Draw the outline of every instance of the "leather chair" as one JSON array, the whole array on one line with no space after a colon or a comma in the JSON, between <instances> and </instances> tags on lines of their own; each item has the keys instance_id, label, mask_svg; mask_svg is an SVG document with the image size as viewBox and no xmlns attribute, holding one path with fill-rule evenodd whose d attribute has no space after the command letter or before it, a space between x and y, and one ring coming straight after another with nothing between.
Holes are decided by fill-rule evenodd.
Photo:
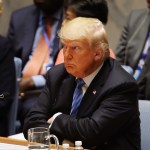
<instances>
[{"instance_id":1,"label":"leather chair","mask_svg":"<svg viewBox=\"0 0 150 150\"><path fill-rule=\"evenodd\" d=\"M16 134L17 120L17 115L18 105L19 89L19 82L21 74L22 60L19 58L15 57L14 60L15 65L16 77L16 87L14 97L14 99L11 105L8 115L8 135L11 135Z\"/></svg>"}]
</instances>

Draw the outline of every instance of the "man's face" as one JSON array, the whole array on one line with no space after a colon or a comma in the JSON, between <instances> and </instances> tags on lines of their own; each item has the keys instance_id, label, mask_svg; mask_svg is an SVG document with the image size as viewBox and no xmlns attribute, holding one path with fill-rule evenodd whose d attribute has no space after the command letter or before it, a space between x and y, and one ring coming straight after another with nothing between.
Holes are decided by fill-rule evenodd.
<instances>
[{"instance_id":1,"label":"man's face","mask_svg":"<svg viewBox=\"0 0 150 150\"><path fill-rule=\"evenodd\" d=\"M96 58L95 51L91 49L87 40L79 40L81 41L73 40L74 41L68 40L64 40L63 42L64 46L63 50L64 56L64 62L67 72L75 76L75 77L79 77L82 78L87 76L93 72L97 66L96 65Z\"/></svg>"},{"instance_id":2,"label":"man's face","mask_svg":"<svg viewBox=\"0 0 150 150\"><path fill-rule=\"evenodd\" d=\"M34 4L41 10L46 14L44 15L52 15L53 14L63 6L64 0L33 0Z\"/></svg>"}]
</instances>

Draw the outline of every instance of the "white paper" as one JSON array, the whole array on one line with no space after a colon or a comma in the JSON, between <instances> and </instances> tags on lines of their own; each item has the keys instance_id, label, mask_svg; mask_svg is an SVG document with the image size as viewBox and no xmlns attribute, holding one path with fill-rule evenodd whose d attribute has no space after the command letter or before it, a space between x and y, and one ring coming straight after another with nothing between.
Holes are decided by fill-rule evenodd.
<instances>
[{"instance_id":1,"label":"white paper","mask_svg":"<svg viewBox=\"0 0 150 150\"><path fill-rule=\"evenodd\" d=\"M26 140L24 137L23 133L19 133L19 134L12 135L7 138L10 138L22 140Z\"/></svg>"},{"instance_id":2,"label":"white paper","mask_svg":"<svg viewBox=\"0 0 150 150\"><path fill-rule=\"evenodd\" d=\"M24 146L12 144L0 143L0 150L28 150L28 147L26 146Z\"/></svg>"}]
</instances>

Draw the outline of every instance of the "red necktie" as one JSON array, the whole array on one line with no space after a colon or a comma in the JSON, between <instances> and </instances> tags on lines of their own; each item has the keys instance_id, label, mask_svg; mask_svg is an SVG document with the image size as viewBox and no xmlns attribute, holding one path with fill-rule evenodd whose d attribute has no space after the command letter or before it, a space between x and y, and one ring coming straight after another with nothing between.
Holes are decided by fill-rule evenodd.
<instances>
[{"instance_id":1,"label":"red necktie","mask_svg":"<svg viewBox=\"0 0 150 150\"><path fill-rule=\"evenodd\" d=\"M49 51L50 51L47 43L46 42L44 35L43 33L38 43L36 48L35 49L31 58L28 62L23 71L23 76L24 78L29 77L31 77L35 75L41 74L45 74L46 70L45 67L48 63L49 59ZM46 32L48 37L50 38L51 33L50 28L51 30L50 23L49 23L47 24L46 25Z\"/></svg>"}]
</instances>

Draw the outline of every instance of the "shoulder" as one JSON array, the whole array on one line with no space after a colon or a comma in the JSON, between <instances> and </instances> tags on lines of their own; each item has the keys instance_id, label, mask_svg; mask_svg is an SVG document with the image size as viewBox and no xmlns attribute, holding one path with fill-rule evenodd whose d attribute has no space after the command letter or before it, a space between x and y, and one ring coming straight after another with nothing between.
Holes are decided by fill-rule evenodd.
<instances>
[{"instance_id":1,"label":"shoulder","mask_svg":"<svg viewBox=\"0 0 150 150\"><path fill-rule=\"evenodd\" d=\"M134 15L146 13L148 10L147 8L143 8L145 9L140 9L132 10L130 14L134 14Z\"/></svg>"},{"instance_id":2,"label":"shoulder","mask_svg":"<svg viewBox=\"0 0 150 150\"><path fill-rule=\"evenodd\" d=\"M130 101L132 96L133 101L136 100L137 100L138 94L138 86L136 82L133 77L122 68L120 64L115 60L111 59L107 61L107 66L106 65L103 67L107 68L107 74L106 73L100 74L104 77L99 81L102 81L98 83L102 85L102 87L100 87L101 91L101 95L105 97L104 98L112 97L111 99L112 101L112 98L117 99L122 97L124 100L124 98L129 96L130 97L126 99ZM104 83L101 83L102 82Z\"/></svg>"},{"instance_id":3,"label":"shoulder","mask_svg":"<svg viewBox=\"0 0 150 150\"><path fill-rule=\"evenodd\" d=\"M4 37L0 35L0 48L5 44L7 43L6 37L5 39Z\"/></svg>"},{"instance_id":4,"label":"shoulder","mask_svg":"<svg viewBox=\"0 0 150 150\"><path fill-rule=\"evenodd\" d=\"M141 17L145 16L147 14L148 10L149 9L138 9L136 10L132 10L130 13L128 18L131 19L132 19L136 20L140 18L141 20L142 18Z\"/></svg>"},{"instance_id":5,"label":"shoulder","mask_svg":"<svg viewBox=\"0 0 150 150\"><path fill-rule=\"evenodd\" d=\"M26 16L29 17L28 15L30 14L31 16L32 12L34 14L35 12L35 14L39 11L36 7L35 5L29 5L31 6L24 7L17 10L12 13L12 18L14 18L19 19L17 18ZM25 19L26 18L24 18L24 19Z\"/></svg>"},{"instance_id":6,"label":"shoulder","mask_svg":"<svg viewBox=\"0 0 150 150\"><path fill-rule=\"evenodd\" d=\"M62 86L64 82L68 81L68 79L74 79L72 78L73 76L69 74L68 74L64 66L64 64L59 64L61 65L57 65L53 67L47 72L46 77L46 86L52 91L54 92L52 93L56 93L59 91L57 91L60 87L61 86Z\"/></svg>"},{"instance_id":7,"label":"shoulder","mask_svg":"<svg viewBox=\"0 0 150 150\"><path fill-rule=\"evenodd\" d=\"M52 79L55 83L55 80L59 80L61 77L61 79L66 77L65 76L69 75L68 74L65 68L64 64L61 64L57 65L53 67L50 69L49 70L47 73L47 75L46 75L48 79Z\"/></svg>"},{"instance_id":8,"label":"shoulder","mask_svg":"<svg viewBox=\"0 0 150 150\"><path fill-rule=\"evenodd\" d=\"M109 85L111 87L116 87L122 85L132 85L136 87L137 87L137 84L135 80L132 76L133 75L131 75L123 69L119 62L113 59L109 59L110 69L108 77L106 82L107 86Z\"/></svg>"},{"instance_id":9,"label":"shoulder","mask_svg":"<svg viewBox=\"0 0 150 150\"><path fill-rule=\"evenodd\" d=\"M1 36L0 37L0 60L5 57L7 57L8 53L10 53L11 49L11 43L8 39Z\"/></svg>"}]
</instances>

